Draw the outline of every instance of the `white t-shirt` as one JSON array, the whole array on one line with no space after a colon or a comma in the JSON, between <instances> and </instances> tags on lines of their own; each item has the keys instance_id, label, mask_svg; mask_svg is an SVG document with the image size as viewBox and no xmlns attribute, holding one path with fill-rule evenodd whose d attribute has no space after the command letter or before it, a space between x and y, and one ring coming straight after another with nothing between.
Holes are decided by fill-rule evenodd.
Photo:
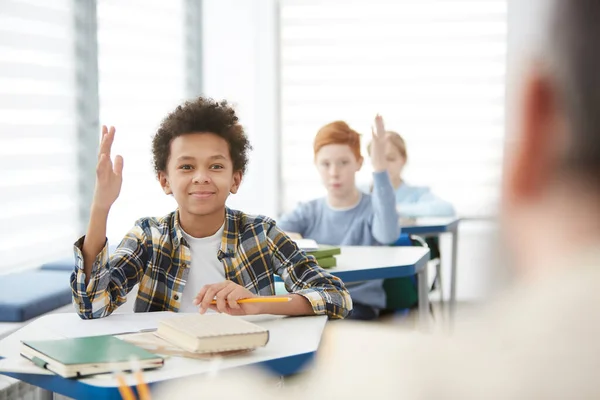
<instances>
[{"instance_id":1,"label":"white t-shirt","mask_svg":"<svg viewBox=\"0 0 600 400\"><path fill-rule=\"evenodd\" d=\"M225 280L225 272L223 264L218 260L217 256L224 230L224 223L219 230L213 235L209 237L197 238L191 236L182 230L182 234L190 246L191 255L190 269L184 289L179 312L198 312L198 307L193 304L194 299L204 285L218 283Z\"/></svg>"}]
</instances>

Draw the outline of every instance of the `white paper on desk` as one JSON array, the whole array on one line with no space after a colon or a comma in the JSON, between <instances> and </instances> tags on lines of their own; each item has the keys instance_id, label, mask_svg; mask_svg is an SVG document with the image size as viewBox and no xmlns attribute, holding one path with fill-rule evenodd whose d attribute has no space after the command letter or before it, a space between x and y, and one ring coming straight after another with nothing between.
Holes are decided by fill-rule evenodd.
<instances>
[{"instance_id":1,"label":"white paper on desk","mask_svg":"<svg viewBox=\"0 0 600 400\"><path fill-rule=\"evenodd\" d=\"M149 313L115 314L102 318L87 320L83 320L77 315L73 313L52 315L51 326L46 327L51 331L68 338L85 337L89 336L110 335L143 331L156 329L160 320L173 317L179 314L171 312L151 312Z\"/></svg>"},{"instance_id":2,"label":"white paper on desk","mask_svg":"<svg viewBox=\"0 0 600 400\"><path fill-rule=\"evenodd\" d=\"M312 239L303 238L301 239L296 239L294 240L299 248L305 251L309 251L318 250L318 245L316 241Z\"/></svg>"},{"instance_id":3,"label":"white paper on desk","mask_svg":"<svg viewBox=\"0 0 600 400\"><path fill-rule=\"evenodd\" d=\"M35 374L44 375L53 375L53 373L45 369L39 367L34 364L30 361L22 357L13 357L9 358L0 359L0 371L4 372L21 373Z\"/></svg>"}]
</instances>

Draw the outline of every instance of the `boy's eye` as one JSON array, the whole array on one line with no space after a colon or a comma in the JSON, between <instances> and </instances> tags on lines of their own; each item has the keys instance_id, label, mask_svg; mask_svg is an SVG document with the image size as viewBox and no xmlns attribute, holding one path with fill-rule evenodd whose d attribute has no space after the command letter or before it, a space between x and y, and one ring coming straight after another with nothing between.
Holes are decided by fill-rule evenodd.
<instances>
[{"instance_id":1,"label":"boy's eye","mask_svg":"<svg viewBox=\"0 0 600 400\"><path fill-rule=\"evenodd\" d=\"M223 165L219 164L214 164L209 168L214 169L223 169L224 167Z\"/></svg>"},{"instance_id":2,"label":"boy's eye","mask_svg":"<svg viewBox=\"0 0 600 400\"><path fill-rule=\"evenodd\" d=\"M192 165L188 164L185 164L180 166L180 169L187 170L191 170L193 168Z\"/></svg>"},{"instance_id":3,"label":"boy's eye","mask_svg":"<svg viewBox=\"0 0 600 400\"><path fill-rule=\"evenodd\" d=\"M346 160L344 160L342 161L341 162L342 165L347 165L348 163L348 161Z\"/></svg>"}]
</instances>

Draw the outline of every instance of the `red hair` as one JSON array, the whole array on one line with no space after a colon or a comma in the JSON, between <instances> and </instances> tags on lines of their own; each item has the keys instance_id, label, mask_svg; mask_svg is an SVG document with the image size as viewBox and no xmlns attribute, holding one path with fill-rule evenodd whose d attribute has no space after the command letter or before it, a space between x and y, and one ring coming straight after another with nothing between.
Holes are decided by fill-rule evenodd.
<instances>
[{"instance_id":1,"label":"red hair","mask_svg":"<svg viewBox=\"0 0 600 400\"><path fill-rule=\"evenodd\" d=\"M314 140L314 155L316 156L317 152L324 146L331 144L337 144L348 145L358 161L362 158L360 147L360 136L357 132L350 128L346 122L342 121L335 121L324 126L319 130Z\"/></svg>"}]
</instances>

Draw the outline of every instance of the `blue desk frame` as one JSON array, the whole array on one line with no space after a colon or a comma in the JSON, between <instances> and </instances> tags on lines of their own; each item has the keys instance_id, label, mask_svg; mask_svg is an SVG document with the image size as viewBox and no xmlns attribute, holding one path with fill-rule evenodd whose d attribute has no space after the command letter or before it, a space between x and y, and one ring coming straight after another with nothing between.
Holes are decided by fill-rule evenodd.
<instances>
[{"instance_id":1,"label":"blue desk frame","mask_svg":"<svg viewBox=\"0 0 600 400\"><path fill-rule=\"evenodd\" d=\"M76 379L69 379L56 375L43 375L20 373L1 372L1 374L11 377L38 387L44 390L41 397L42 400L49 400L53 399L53 393L57 393L69 397L76 399L87 399L118 400L122 399L117 387L102 387L90 385L82 382ZM308 352L270 360L260 363L254 364L265 368L271 372L283 376L288 376L299 372L303 370L309 362L313 360L315 352ZM150 387L161 383L159 382L149 384Z\"/></svg>"}]
</instances>

